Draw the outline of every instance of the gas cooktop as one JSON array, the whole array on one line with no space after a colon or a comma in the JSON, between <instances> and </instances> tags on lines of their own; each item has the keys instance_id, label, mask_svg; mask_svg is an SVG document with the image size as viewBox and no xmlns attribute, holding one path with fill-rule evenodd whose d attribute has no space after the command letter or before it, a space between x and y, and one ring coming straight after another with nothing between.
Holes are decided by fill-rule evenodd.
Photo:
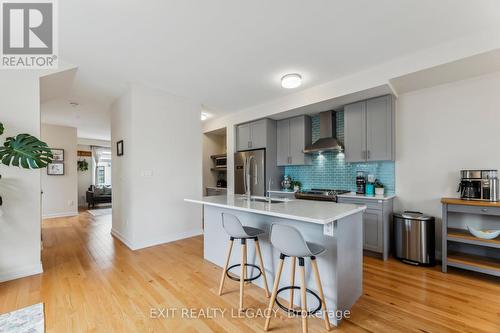
<instances>
[{"instance_id":1,"label":"gas cooktop","mask_svg":"<svg viewBox=\"0 0 500 333\"><path fill-rule=\"evenodd\" d=\"M294 195L298 199L312 200L327 201L337 202L337 195L348 193L351 191L346 190L324 189L313 189L305 191L298 192Z\"/></svg>"}]
</instances>

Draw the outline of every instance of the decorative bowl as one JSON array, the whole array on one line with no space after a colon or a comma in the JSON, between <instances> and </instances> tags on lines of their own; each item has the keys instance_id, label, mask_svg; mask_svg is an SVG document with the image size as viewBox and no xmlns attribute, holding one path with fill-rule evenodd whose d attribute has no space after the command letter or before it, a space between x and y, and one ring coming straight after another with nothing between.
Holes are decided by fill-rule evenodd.
<instances>
[{"instance_id":1,"label":"decorative bowl","mask_svg":"<svg viewBox=\"0 0 500 333\"><path fill-rule=\"evenodd\" d=\"M500 236L500 230L487 230L483 231L467 226L468 229L470 233L474 236L478 238L491 240L499 236Z\"/></svg>"}]
</instances>

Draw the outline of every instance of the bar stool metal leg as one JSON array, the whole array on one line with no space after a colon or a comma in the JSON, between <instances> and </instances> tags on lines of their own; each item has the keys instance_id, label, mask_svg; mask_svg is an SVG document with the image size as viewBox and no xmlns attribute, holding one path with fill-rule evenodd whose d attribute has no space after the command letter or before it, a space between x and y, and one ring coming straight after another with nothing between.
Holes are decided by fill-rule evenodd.
<instances>
[{"instance_id":1,"label":"bar stool metal leg","mask_svg":"<svg viewBox=\"0 0 500 333\"><path fill-rule=\"evenodd\" d=\"M311 266L312 266L317 285L321 300L323 313L324 315L325 327L327 331L330 331L331 327L330 325L329 318L327 310L326 303L324 295L320 277L318 268L315 256L311 257Z\"/></svg>"},{"instance_id":2,"label":"bar stool metal leg","mask_svg":"<svg viewBox=\"0 0 500 333\"><path fill-rule=\"evenodd\" d=\"M240 284L240 293L239 306L239 310L242 311L243 309L244 287L246 274L247 255L246 246L246 239L241 239L241 263Z\"/></svg>"},{"instance_id":3,"label":"bar stool metal leg","mask_svg":"<svg viewBox=\"0 0 500 333\"><path fill-rule=\"evenodd\" d=\"M271 297L268 308L266 314L267 318L266 319L264 330L268 331L271 319L272 310L275 302L278 290L280 280L283 268L285 256L282 253L280 256L280 260L278 268L275 279Z\"/></svg>"},{"instance_id":4,"label":"bar stool metal leg","mask_svg":"<svg viewBox=\"0 0 500 333\"><path fill-rule=\"evenodd\" d=\"M259 242L258 238L255 238L255 244L256 250L259 260L263 278L264 288L266 297L269 298L270 296L267 279L266 277L264 265L262 256Z\"/></svg>"},{"instance_id":5,"label":"bar stool metal leg","mask_svg":"<svg viewBox=\"0 0 500 333\"><path fill-rule=\"evenodd\" d=\"M296 261L296 257L291 257L292 261L291 262L291 268L290 285L293 287L295 284L295 273ZM289 304L290 309L294 309L294 288L290 289L290 306Z\"/></svg>"},{"instance_id":6,"label":"bar stool metal leg","mask_svg":"<svg viewBox=\"0 0 500 333\"><path fill-rule=\"evenodd\" d=\"M224 281L225 283L226 272L229 264L233 246L234 240L231 236L228 247L227 256L224 268L223 269L221 279L219 290L219 296L221 296L223 291Z\"/></svg>"},{"instance_id":7,"label":"bar stool metal leg","mask_svg":"<svg viewBox=\"0 0 500 333\"><path fill-rule=\"evenodd\" d=\"M299 264L301 279L301 301L302 311L301 315L302 321L302 332L304 333L308 333L307 310L306 285L305 276L305 271L304 258L299 258Z\"/></svg>"}]
</instances>

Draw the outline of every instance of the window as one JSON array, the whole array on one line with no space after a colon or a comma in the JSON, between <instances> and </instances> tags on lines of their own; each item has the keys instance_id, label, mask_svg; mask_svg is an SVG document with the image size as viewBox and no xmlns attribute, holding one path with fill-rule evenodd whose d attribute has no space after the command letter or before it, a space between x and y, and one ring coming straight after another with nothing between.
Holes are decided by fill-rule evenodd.
<instances>
[{"instance_id":1,"label":"window","mask_svg":"<svg viewBox=\"0 0 500 333\"><path fill-rule=\"evenodd\" d=\"M97 169L97 184L98 186L102 186L105 185L105 167L103 166L98 166Z\"/></svg>"}]
</instances>

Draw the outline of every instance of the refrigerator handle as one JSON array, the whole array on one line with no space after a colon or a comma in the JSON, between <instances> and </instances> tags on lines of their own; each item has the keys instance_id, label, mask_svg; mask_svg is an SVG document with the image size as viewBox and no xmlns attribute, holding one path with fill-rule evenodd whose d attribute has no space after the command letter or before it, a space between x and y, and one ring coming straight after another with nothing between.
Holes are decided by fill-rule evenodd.
<instances>
[{"instance_id":1,"label":"refrigerator handle","mask_svg":"<svg viewBox=\"0 0 500 333\"><path fill-rule=\"evenodd\" d=\"M247 157L245 157L243 167L243 174L244 190L244 194L247 194L247 183L246 185L247 178Z\"/></svg>"},{"instance_id":2,"label":"refrigerator handle","mask_svg":"<svg viewBox=\"0 0 500 333\"><path fill-rule=\"evenodd\" d=\"M257 185L258 185L259 170L259 166L258 165L257 160L254 160L255 169L254 170L254 184Z\"/></svg>"}]
</instances>

